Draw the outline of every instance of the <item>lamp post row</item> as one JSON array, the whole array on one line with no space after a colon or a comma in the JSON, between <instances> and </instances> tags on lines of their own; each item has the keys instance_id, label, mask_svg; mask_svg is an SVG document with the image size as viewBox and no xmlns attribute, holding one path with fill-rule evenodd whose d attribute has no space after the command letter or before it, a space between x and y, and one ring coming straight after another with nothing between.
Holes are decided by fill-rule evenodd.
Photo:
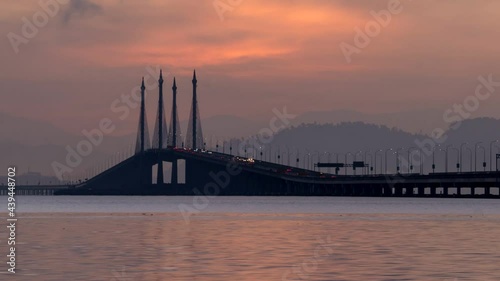
<instances>
[{"instance_id":1,"label":"lamp post row","mask_svg":"<svg viewBox=\"0 0 500 281\"><path fill-rule=\"evenodd\" d=\"M418 169L419 173L423 173L423 150L412 146L407 149L400 147L399 148L378 149L372 155L369 150L366 151L348 152L344 154L344 164L347 164L349 156L356 162L360 155L362 159L369 166L363 169L365 174L376 173L380 170L380 174L383 174L382 167L382 161L385 161L385 172L388 173L388 154L391 150L396 156L396 172L401 174L401 151L406 150L408 159L407 168L406 173L412 173L415 169L413 162L413 157L418 153L420 161ZM450 144L443 149L440 145L436 145L432 150L432 172L434 173L436 169L436 153L443 151L445 154L444 169L446 173L449 172L449 160L450 150L456 151L456 155L457 161L456 166L457 172L463 172L464 148L469 151L470 159L470 170L472 173L472 167L474 163L474 172L478 172L477 162L478 154L478 150L482 150L483 154L483 171L486 171L487 166L486 153L486 149L482 144L484 142L478 142L474 144L474 151L466 145L470 143L464 142L457 149ZM285 164L284 156L286 155L286 163L289 167L292 163L290 149L287 145L285 152L282 153L280 146L275 150L273 155L273 147L269 145L267 150L261 146L256 153L254 148L254 158L258 158L263 161L275 162L278 164ZM303 156L304 161L300 161L300 152L298 148L294 159L296 168L302 163L302 168L312 170L316 170L314 163L315 157L318 163L327 155L327 162L331 163L331 155L337 155L337 163L340 154L328 152L311 151L307 149ZM494 165L499 161L493 154L493 145L500 142L498 140L490 141L489 148L489 163L490 171L493 171ZM228 143L229 145L229 154L233 154L233 147L231 141L222 141L222 152L226 153ZM217 139L216 149L217 153L219 149L219 142ZM246 147L243 155L248 158ZM344 172L347 176L347 167ZM355 175L356 169L352 169ZM493 163L494 156L496 162ZM380 166L378 163L380 157Z\"/></svg>"}]
</instances>

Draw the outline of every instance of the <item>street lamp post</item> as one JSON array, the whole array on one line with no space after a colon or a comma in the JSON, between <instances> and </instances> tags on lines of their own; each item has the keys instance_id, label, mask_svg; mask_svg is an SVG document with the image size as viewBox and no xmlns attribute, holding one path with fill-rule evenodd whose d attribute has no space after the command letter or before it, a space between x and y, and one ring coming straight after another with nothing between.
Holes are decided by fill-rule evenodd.
<instances>
[{"instance_id":1,"label":"street lamp post","mask_svg":"<svg viewBox=\"0 0 500 281\"><path fill-rule=\"evenodd\" d=\"M324 152L328 154L328 161L327 159L328 163L331 163L331 152ZM332 168L328 167L328 173L331 173L331 169Z\"/></svg>"},{"instance_id":2,"label":"street lamp post","mask_svg":"<svg viewBox=\"0 0 500 281\"><path fill-rule=\"evenodd\" d=\"M390 149L386 149L385 154L385 173L389 172L388 171L387 162L387 154L388 152L393 150L393 148L388 148Z\"/></svg>"},{"instance_id":3,"label":"street lamp post","mask_svg":"<svg viewBox=\"0 0 500 281\"><path fill-rule=\"evenodd\" d=\"M473 152L471 148L467 147L466 148L470 153L470 163L469 172L472 172L473 166Z\"/></svg>"},{"instance_id":4,"label":"street lamp post","mask_svg":"<svg viewBox=\"0 0 500 281\"><path fill-rule=\"evenodd\" d=\"M408 159L409 163L408 170L408 174L410 174L413 170L413 166L412 159L411 154L410 156L412 150L416 150L416 148L414 147L409 147L408 150Z\"/></svg>"},{"instance_id":5,"label":"street lamp post","mask_svg":"<svg viewBox=\"0 0 500 281\"><path fill-rule=\"evenodd\" d=\"M370 168L372 163L371 162L373 162L373 158L371 154L370 154L370 150L366 150L368 151L365 151L365 156L363 160L367 162L368 162L368 157L366 156L370 155L370 165L369 163L368 166L365 170L365 174L368 175L370 174ZM365 164L366 166L366 163Z\"/></svg>"},{"instance_id":6,"label":"street lamp post","mask_svg":"<svg viewBox=\"0 0 500 281\"><path fill-rule=\"evenodd\" d=\"M355 153L353 163L353 167L354 175L356 175L356 167L354 167L354 162L357 161L357 155L362 153L362 151L359 151ZM362 161L364 160L362 159L361 159ZM362 155L361 156L362 158Z\"/></svg>"},{"instance_id":7,"label":"street lamp post","mask_svg":"<svg viewBox=\"0 0 500 281\"><path fill-rule=\"evenodd\" d=\"M365 171L365 174L370 174L370 169L373 168L373 157L369 150L367 150L366 152L365 150L364 157L364 161L368 161L367 158L367 156L370 156L370 164L368 166Z\"/></svg>"},{"instance_id":8,"label":"street lamp post","mask_svg":"<svg viewBox=\"0 0 500 281\"><path fill-rule=\"evenodd\" d=\"M435 153L436 149L440 147L440 145L438 145L434 147L433 150L432 159L433 157L432 168L432 172L435 173L435 167L436 169L435 160Z\"/></svg>"},{"instance_id":9,"label":"street lamp post","mask_svg":"<svg viewBox=\"0 0 500 281\"><path fill-rule=\"evenodd\" d=\"M461 166L459 162L460 160L459 161L460 157L460 152L458 148L451 148L455 150L456 150L457 154L457 165L456 163L457 172L459 172Z\"/></svg>"},{"instance_id":10,"label":"street lamp post","mask_svg":"<svg viewBox=\"0 0 500 281\"><path fill-rule=\"evenodd\" d=\"M310 162L310 166L313 171L317 170L316 169L316 167L314 165L314 160L315 162L314 156L315 158L315 153L313 152L311 153Z\"/></svg>"},{"instance_id":11,"label":"street lamp post","mask_svg":"<svg viewBox=\"0 0 500 281\"><path fill-rule=\"evenodd\" d=\"M321 162L321 157L320 152L316 150L317 151L315 151L318 157L317 162L317 163ZM314 164L313 162L313 167L315 171L315 169ZM318 166L318 171L319 173L320 169Z\"/></svg>"},{"instance_id":12,"label":"street lamp post","mask_svg":"<svg viewBox=\"0 0 500 281\"><path fill-rule=\"evenodd\" d=\"M288 164L289 167L290 165L290 147L286 146L286 160Z\"/></svg>"},{"instance_id":13,"label":"street lamp post","mask_svg":"<svg viewBox=\"0 0 500 281\"><path fill-rule=\"evenodd\" d=\"M336 163L339 163L339 158L340 154L338 153L336 153ZM340 168L338 167L335 168L336 175L338 175L338 173Z\"/></svg>"},{"instance_id":14,"label":"street lamp post","mask_svg":"<svg viewBox=\"0 0 500 281\"><path fill-rule=\"evenodd\" d=\"M420 159L419 157L420 161L419 159L420 163L420 174L424 174L423 170L424 171L423 165L424 167L424 162L422 156L422 149L419 148L419 153Z\"/></svg>"},{"instance_id":15,"label":"street lamp post","mask_svg":"<svg viewBox=\"0 0 500 281\"><path fill-rule=\"evenodd\" d=\"M399 152L399 151L404 149L404 147L403 147L396 149L396 160L397 172L399 175L400 167Z\"/></svg>"},{"instance_id":16,"label":"street lamp post","mask_svg":"<svg viewBox=\"0 0 500 281\"><path fill-rule=\"evenodd\" d=\"M448 173L448 149L453 146L451 144L447 146L445 152L446 156L445 154L445 172Z\"/></svg>"},{"instance_id":17,"label":"street lamp post","mask_svg":"<svg viewBox=\"0 0 500 281\"><path fill-rule=\"evenodd\" d=\"M482 163L484 172L486 172L486 150L484 146L481 146L481 148L483 151L483 161Z\"/></svg>"},{"instance_id":18,"label":"street lamp post","mask_svg":"<svg viewBox=\"0 0 500 281\"><path fill-rule=\"evenodd\" d=\"M347 156L350 155L352 156L353 154L349 152L348 151L345 155L345 160L344 164L345 162L344 166L345 164L344 170L345 168L345 175L347 175Z\"/></svg>"},{"instance_id":19,"label":"street lamp post","mask_svg":"<svg viewBox=\"0 0 500 281\"><path fill-rule=\"evenodd\" d=\"M309 153L306 151L304 154L303 168L306 170L308 169L309 161Z\"/></svg>"},{"instance_id":20,"label":"street lamp post","mask_svg":"<svg viewBox=\"0 0 500 281\"><path fill-rule=\"evenodd\" d=\"M297 158L296 163L297 168L299 168L299 161L300 153L298 147L297 149L297 154L294 156Z\"/></svg>"},{"instance_id":21,"label":"street lamp post","mask_svg":"<svg viewBox=\"0 0 500 281\"><path fill-rule=\"evenodd\" d=\"M271 164L273 162L272 151L272 147L270 144L269 149L269 153L268 160Z\"/></svg>"},{"instance_id":22,"label":"street lamp post","mask_svg":"<svg viewBox=\"0 0 500 281\"><path fill-rule=\"evenodd\" d=\"M462 160L463 158L463 146L468 144L466 141L464 144L463 142L460 146L460 155L459 164L460 168L459 171L462 172L462 168L463 164Z\"/></svg>"},{"instance_id":23,"label":"street lamp post","mask_svg":"<svg viewBox=\"0 0 500 281\"><path fill-rule=\"evenodd\" d=\"M384 150L380 149L376 151L375 150L375 154L374 159L375 157L374 161L375 159L374 164L374 169L376 174L377 172L377 154L378 152L382 152ZM382 166L382 162L381 165L379 166Z\"/></svg>"},{"instance_id":24,"label":"street lamp post","mask_svg":"<svg viewBox=\"0 0 500 281\"><path fill-rule=\"evenodd\" d=\"M475 145L474 156L474 160L475 172L477 172L477 149L480 144L482 144L482 142L477 142Z\"/></svg>"},{"instance_id":25,"label":"street lamp post","mask_svg":"<svg viewBox=\"0 0 500 281\"><path fill-rule=\"evenodd\" d=\"M357 153L356 151L355 157L355 161L357 161L357 158L358 154L362 156L361 153L362 155L362 151L358 151ZM361 160L363 160L362 158Z\"/></svg>"},{"instance_id":26,"label":"street lamp post","mask_svg":"<svg viewBox=\"0 0 500 281\"><path fill-rule=\"evenodd\" d=\"M494 143L498 143L500 141L498 140L493 140L495 141L491 141L490 144L490 152L489 150L490 156L490 171L493 171L492 158L493 153L492 148L493 150L493 145Z\"/></svg>"}]
</instances>

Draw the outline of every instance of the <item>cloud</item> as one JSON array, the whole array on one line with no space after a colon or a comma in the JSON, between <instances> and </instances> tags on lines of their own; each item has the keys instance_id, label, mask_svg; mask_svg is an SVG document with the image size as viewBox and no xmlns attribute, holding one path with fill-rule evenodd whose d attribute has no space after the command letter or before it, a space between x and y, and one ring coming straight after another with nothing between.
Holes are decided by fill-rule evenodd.
<instances>
[{"instance_id":1,"label":"cloud","mask_svg":"<svg viewBox=\"0 0 500 281\"><path fill-rule=\"evenodd\" d=\"M91 17L103 11L100 5L96 4L89 0L71 0L69 3L68 8L63 11L62 19L64 24L67 25L73 17L77 16L81 18L86 17Z\"/></svg>"},{"instance_id":2,"label":"cloud","mask_svg":"<svg viewBox=\"0 0 500 281\"><path fill-rule=\"evenodd\" d=\"M472 2L465 0L427 1L402 1L404 8L379 35L348 64L338 46L343 41L353 44L356 27L362 28L374 19L370 11L380 11L387 6L388 0L371 1L327 0L298 1L286 0L267 1L261 0L244 1L235 9L225 14L225 19L222 23L213 6L213 1L185 1L163 0L135 1L103 0L73 0L63 6L58 18L62 24L47 25L36 39L30 41L21 56L12 56L10 52L0 52L0 60L6 71L0 73L0 96L4 97L0 110L10 113L22 112L28 117L45 120L77 132L109 113L109 103L136 85L146 65L160 64L177 76L179 92L189 91L192 68L199 70L200 100L204 117L221 113L256 118L269 112L268 107L286 105L299 110L351 109L366 112L378 112L435 107L446 107L474 91L477 76L492 73L500 78L500 54L497 50L500 39L494 36L500 27L500 1L487 0ZM30 18L40 8L35 1L7 1L11 6L0 10L0 34L21 33L22 17ZM179 94L179 111L190 107L189 95ZM498 112L498 96L484 107L491 106L491 112ZM0 47L11 48L8 40L0 40ZM130 129L135 131L136 119L130 118ZM78 24L78 28L65 28L65 24ZM218 101L235 99L235 103Z\"/></svg>"}]
</instances>

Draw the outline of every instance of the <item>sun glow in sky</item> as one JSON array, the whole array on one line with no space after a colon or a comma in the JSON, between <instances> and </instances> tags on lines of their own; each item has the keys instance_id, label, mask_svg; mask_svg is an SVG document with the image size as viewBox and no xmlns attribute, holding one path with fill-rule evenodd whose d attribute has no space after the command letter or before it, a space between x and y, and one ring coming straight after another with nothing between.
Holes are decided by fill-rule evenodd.
<instances>
[{"instance_id":1,"label":"sun glow in sky","mask_svg":"<svg viewBox=\"0 0 500 281\"><path fill-rule=\"evenodd\" d=\"M169 90L172 76L177 76L180 96L179 103L181 119L186 119L189 108L192 70L196 68L198 73L201 113L204 117L225 114L254 119L266 118L274 107L287 106L296 113L318 110L350 109L365 112L391 112L414 109L448 107L473 92L479 75L496 74L500 81L499 51L500 2L487 0L471 1L401 1L401 13L393 14L389 23L348 63L339 46L343 42L353 45L357 27L364 30L366 24L374 19L372 13L387 9L389 0L366 1L326 0L303 1L295 0L245 0L225 11L221 20L212 0L194 1L168 1L72 0L60 7L27 43L18 45L19 53L15 53L7 35L12 32L21 36L25 18L31 21L34 15L43 10L36 1L5 0L0 11L1 54L0 92L2 100L0 111L13 115L50 122L69 131L79 132L109 113L111 102L138 85L146 67L160 65L169 76L166 85ZM498 108L500 98L493 98L482 110ZM130 118L123 127L135 131L136 118ZM154 115L155 94L148 103L149 113Z\"/></svg>"}]
</instances>

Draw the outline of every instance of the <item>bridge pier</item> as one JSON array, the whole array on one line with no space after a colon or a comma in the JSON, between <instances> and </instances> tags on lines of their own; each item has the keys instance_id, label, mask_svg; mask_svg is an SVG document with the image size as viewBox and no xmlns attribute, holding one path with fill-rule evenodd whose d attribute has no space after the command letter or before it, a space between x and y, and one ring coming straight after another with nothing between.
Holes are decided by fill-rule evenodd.
<instances>
[{"instance_id":1,"label":"bridge pier","mask_svg":"<svg viewBox=\"0 0 500 281\"><path fill-rule=\"evenodd\" d=\"M340 196L341 194L341 189L338 187L340 186L336 184L332 186L332 194L335 196Z\"/></svg>"},{"instance_id":2,"label":"bridge pier","mask_svg":"<svg viewBox=\"0 0 500 281\"><path fill-rule=\"evenodd\" d=\"M178 165L177 160L173 160L172 163L171 179L171 183L174 187L175 186L178 184Z\"/></svg>"},{"instance_id":3,"label":"bridge pier","mask_svg":"<svg viewBox=\"0 0 500 281\"><path fill-rule=\"evenodd\" d=\"M351 190L350 195L353 196L358 196L360 192L359 191L359 187L356 185L351 185L351 189L350 187Z\"/></svg>"},{"instance_id":4,"label":"bridge pier","mask_svg":"<svg viewBox=\"0 0 500 281\"><path fill-rule=\"evenodd\" d=\"M433 186L431 186L430 189L430 195L433 197L437 196L436 195L436 191L437 187Z\"/></svg>"},{"instance_id":5,"label":"bridge pier","mask_svg":"<svg viewBox=\"0 0 500 281\"><path fill-rule=\"evenodd\" d=\"M348 195L351 196L356 196L356 186L352 184L350 184L348 190Z\"/></svg>"},{"instance_id":6,"label":"bridge pier","mask_svg":"<svg viewBox=\"0 0 500 281\"><path fill-rule=\"evenodd\" d=\"M420 196L424 196L425 194L425 187L419 186L417 191L417 195Z\"/></svg>"},{"instance_id":7,"label":"bridge pier","mask_svg":"<svg viewBox=\"0 0 500 281\"><path fill-rule=\"evenodd\" d=\"M392 196L392 187L388 186L384 186L382 187L383 195L384 197L388 197Z\"/></svg>"},{"instance_id":8,"label":"bridge pier","mask_svg":"<svg viewBox=\"0 0 500 281\"><path fill-rule=\"evenodd\" d=\"M346 195L349 196L354 196L355 194L355 188L352 184L348 184L346 188Z\"/></svg>"},{"instance_id":9,"label":"bridge pier","mask_svg":"<svg viewBox=\"0 0 500 281\"><path fill-rule=\"evenodd\" d=\"M487 186L489 187L485 187L484 190L484 196L486 197L490 197L491 195L491 187Z\"/></svg>"},{"instance_id":10,"label":"bridge pier","mask_svg":"<svg viewBox=\"0 0 500 281\"><path fill-rule=\"evenodd\" d=\"M413 187L406 187L405 190L405 195L409 197L413 196L414 195L413 192Z\"/></svg>"},{"instance_id":11,"label":"bridge pier","mask_svg":"<svg viewBox=\"0 0 500 281\"><path fill-rule=\"evenodd\" d=\"M357 195L360 196L365 196L367 195L367 191L366 188L368 188L364 185L360 185L359 187L358 185L358 191Z\"/></svg>"},{"instance_id":12,"label":"bridge pier","mask_svg":"<svg viewBox=\"0 0 500 281\"><path fill-rule=\"evenodd\" d=\"M363 185L363 195L366 196L373 196L374 190L373 191L373 187L370 183L370 185Z\"/></svg>"},{"instance_id":13,"label":"bridge pier","mask_svg":"<svg viewBox=\"0 0 500 281\"><path fill-rule=\"evenodd\" d=\"M403 195L403 187L400 187L395 185L394 190L395 188L394 193L395 193L394 195L399 197Z\"/></svg>"}]
</instances>

